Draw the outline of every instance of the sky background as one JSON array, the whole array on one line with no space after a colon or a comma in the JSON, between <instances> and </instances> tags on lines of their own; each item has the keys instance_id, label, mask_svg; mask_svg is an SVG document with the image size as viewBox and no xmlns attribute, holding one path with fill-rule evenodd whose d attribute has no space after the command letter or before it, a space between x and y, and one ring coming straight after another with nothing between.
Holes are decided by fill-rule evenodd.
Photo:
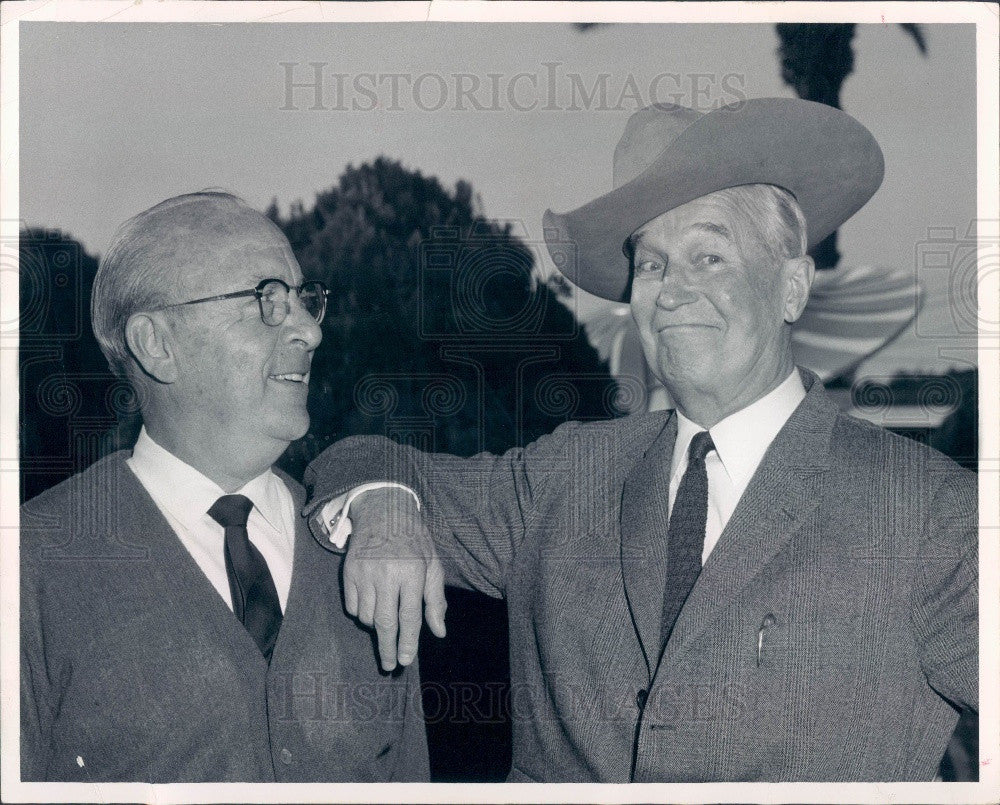
<instances>
[{"instance_id":1,"label":"sky background","mask_svg":"<svg viewBox=\"0 0 1000 805\"><path fill-rule=\"evenodd\" d=\"M527 240L540 241L543 211L572 209L611 189L612 150L638 100L627 91L637 87L642 103L668 99L705 108L745 97L795 96L781 81L773 25L604 25L582 32L568 24L120 24L36 22L22 25L20 76L20 217L27 225L59 228L99 255L121 221L171 195L209 187L223 187L263 210L274 198L283 212L297 199L310 206L316 193L334 184L345 167L386 155L452 186L459 178L472 182L489 217L518 221ZM872 375L901 369L936 372L974 357L974 336L960 332L948 303L950 273L947 266L926 267L928 229L956 232L956 242L934 250L954 254L957 265L970 254L961 241L975 217L975 55L973 26L924 25L929 53L922 57L912 39L895 25L860 25L855 38L855 70L842 91L842 106L871 130L886 153L886 179L873 200L841 229L840 246L844 262L906 268L922 279L928 299L915 327L864 367ZM312 62L322 63L324 110L313 109L313 89L295 89L287 110L285 62L292 63L294 81L313 80ZM390 78L382 78L374 111L371 98L351 85L375 86L369 75L405 74L420 85L420 98L403 78L394 109ZM573 74L587 91L607 73L608 102L572 100ZM477 110L457 97L455 73L472 74L481 86L471 94L481 105L501 108ZM660 74L659 98L650 97L650 83ZM499 103L492 103L491 81L499 87ZM549 95L548 82L554 73L556 93Z\"/></svg>"}]
</instances>

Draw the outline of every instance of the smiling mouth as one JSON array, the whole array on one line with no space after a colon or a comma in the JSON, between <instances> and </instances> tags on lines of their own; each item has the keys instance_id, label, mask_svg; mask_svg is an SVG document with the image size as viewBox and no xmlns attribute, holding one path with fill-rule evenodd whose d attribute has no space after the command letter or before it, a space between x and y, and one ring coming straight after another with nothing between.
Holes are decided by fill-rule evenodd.
<instances>
[{"instance_id":1,"label":"smiling mouth","mask_svg":"<svg viewBox=\"0 0 1000 805\"><path fill-rule=\"evenodd\" d=\"M656 332L659 333L672 329L689 329L693 328L706 329L717 329L712 325L701 323L689 323L682 322L678 323L670 323L659 326L656 328Z\"/></svg>"},{"instance_id":2,"label":"smiling mouth","mask_svg":"<svg viewBox=\"0 0 1000 805\"><path fill-rule=\"evenodd\" d=\"M309 377L309 373L284 373L282 374L275 374L269 375L269 379L278 382L302 385L308 385Z\"/></svg>"}]
</instances>

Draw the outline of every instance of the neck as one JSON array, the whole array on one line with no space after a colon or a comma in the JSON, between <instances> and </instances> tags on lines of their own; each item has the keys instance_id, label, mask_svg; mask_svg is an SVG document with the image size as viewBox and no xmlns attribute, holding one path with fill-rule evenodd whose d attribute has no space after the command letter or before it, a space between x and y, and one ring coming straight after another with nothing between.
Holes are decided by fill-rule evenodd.
<instances>
[{"instance_id":1,"label":"neck","mask_svg":"<svg viewBox=\"0 0 1000 805\"><path fill-rule=\"evenodd\" d=\"M795 368L790 359L787 363L783 362L765 375L757 375L754 383L738 385L736 394L716 389L676 388L666 387L678 410L693 422L705 429L710 429L729 416L751 405L771 392L784 382Z\"/></svg>"},{"instance_id":2,"label":"neck","mask_svg":"<svg viewBox=\"0 0 1000 805\"><path fill-rule=\"evenodd\" d=\"M225 492L231 493L236 491L271 467L288 445L279 444L267 451L262 450L259 443L255 445L243 444L238 445L221 443L220 439L204 434L196 434L187 429L175 427L173 423L159 421L154 418L147 418L144 422L148 434L156 443L215 483Z\"/></svg>"}]
</instances>

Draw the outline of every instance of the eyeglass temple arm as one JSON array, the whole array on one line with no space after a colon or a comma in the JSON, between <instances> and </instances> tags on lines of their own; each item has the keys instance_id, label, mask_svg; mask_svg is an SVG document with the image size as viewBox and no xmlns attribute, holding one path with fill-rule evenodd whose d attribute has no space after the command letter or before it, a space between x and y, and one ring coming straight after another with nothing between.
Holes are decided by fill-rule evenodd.
<instances>
[{"instance_id":1,"label":"eyeglass temple arm","mask_svg":"<svg viewBox=\"0 0 1000 805\"><path fill-rule=\"evenodd\" d=\"M165 308L222 300L232 298L255 296L259 297L261 293L257 288L247 290L223 294L181 302L163 306Z\"/></svg>"}]
</instances>

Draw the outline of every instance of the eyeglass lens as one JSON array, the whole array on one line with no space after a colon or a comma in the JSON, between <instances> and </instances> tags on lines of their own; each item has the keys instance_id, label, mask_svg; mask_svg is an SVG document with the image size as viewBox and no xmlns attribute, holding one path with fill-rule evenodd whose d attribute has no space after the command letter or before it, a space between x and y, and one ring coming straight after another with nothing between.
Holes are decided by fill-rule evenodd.
<instances>
[{"instance_id":1,"label":"eyeglass lens","mask_svg":"<svg viewBox=\"0 0 1000 805\"><path fill-rule=\"evenodd\" d=\"M262 317L265 323L272 326L281 324L290 312L289 290L284 284L277 282L271 282L264 286L260 295L260 304ZM318 322L322 321L325 312L326 302L325 295L322 291L322 284L317 282L305 282L299 293L299 300L307 312Z\"/></svg>"}]
</instances>

